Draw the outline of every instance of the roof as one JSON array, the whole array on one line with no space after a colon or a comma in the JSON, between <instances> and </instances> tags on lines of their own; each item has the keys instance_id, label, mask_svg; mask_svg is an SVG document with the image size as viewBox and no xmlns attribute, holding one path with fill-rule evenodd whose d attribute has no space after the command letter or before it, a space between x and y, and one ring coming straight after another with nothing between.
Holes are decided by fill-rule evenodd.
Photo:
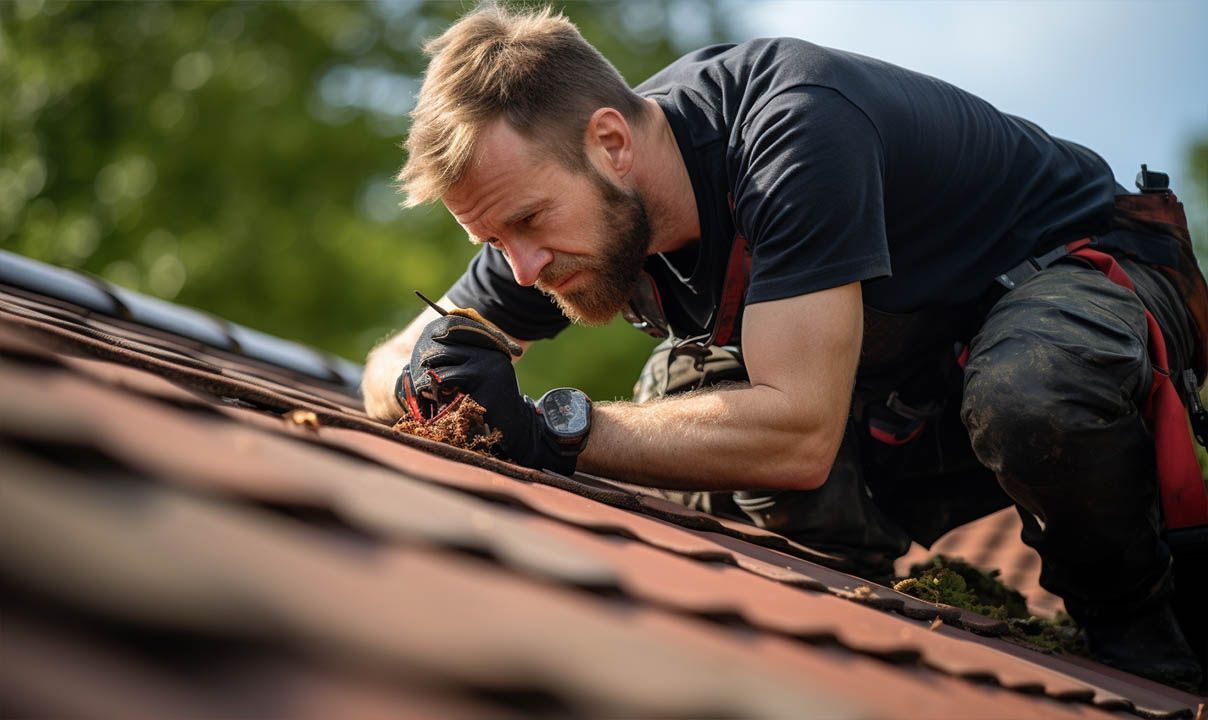
<instances>
[{"instance_id":1,"label":"roof","mask_svg":"<svg viewBox=\"0 0 1208 720\"><path fill-rule=\"evenodd\" d=\"M274 338L275 356L188 331L165 303L154 321L100 302L114 287L55 270L0 252L0 579L4 600L4 642L0 644L0 714L135 716L505 716L510 715L836 717L1191 717L1202 699L1080 659L1049 655L1006 641L1001 622L906 596L808 561L808 551L758 528L694 512L619 483L583 475L564 479L396 433L365 416L354 392L356 369ZM230 326L181 308L201 328ZM124 309L143 307L143 298L122 292ZM314 362L273 362L294 352Z\"/></svg>"}]
</instances>

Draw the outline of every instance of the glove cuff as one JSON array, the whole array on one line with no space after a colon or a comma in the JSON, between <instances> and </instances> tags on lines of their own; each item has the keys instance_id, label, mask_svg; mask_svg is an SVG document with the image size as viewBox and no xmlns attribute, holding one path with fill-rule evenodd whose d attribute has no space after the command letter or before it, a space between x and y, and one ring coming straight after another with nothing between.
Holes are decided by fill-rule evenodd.
<instances>
[{"instance_id":1,"label":"glove cuff","mask_svg":"<svg viewBox=\"0 0 1208 720\"><path fill-rule=\"evenodd\" d=\"M543 469L549 470L568 477L573 476L576 472L578 457L578 453L571 455L561 454L551 447L545 452L546 460L542 463ZM552 444L543 434L542 442L548 446Z\"/></svg>"},{"instance_id":2,"label":"glove cuff","mask_svg":"<svg viewBox=\"0 0 1208 720\"><path fill-rule=\"evenodd\" d=\"M531 423L531 442L527 443L530 450L527 458L513 458L520 464L534 469L551 471L568 477L574 474L577 466L578 452L568 452L564 446L560 446L555 439L547 432L545 422L535 402L527 395L522 397L528 409ZM507 439L505 434L505 444Z\"/></svg>"}]
</instances>

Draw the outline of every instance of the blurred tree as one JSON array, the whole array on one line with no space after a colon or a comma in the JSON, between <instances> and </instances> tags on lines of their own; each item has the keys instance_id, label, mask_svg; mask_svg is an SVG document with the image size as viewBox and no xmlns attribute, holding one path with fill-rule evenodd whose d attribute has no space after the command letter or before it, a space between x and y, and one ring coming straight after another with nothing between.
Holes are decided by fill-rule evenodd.
<instances>
[{"instance_id":1,"label":"blurred tree","mask_svg":"<svg viewBox=\"0 0 1208 720\"><path fill-rule=\"evenodd\" d=\"M1208 269L1208 134L1189 146L1187 163L1192 183L1190 190L1183 199L1187 213L1192 237L1202 269Z\"/></svg>"},{"instance_id":2,"label":"blurred tree","mask_svg":"<svg viewBox=\"0 0 1208 720\"><path fill-rule=\"evenodd\" d=\"M1192 239L1202 271L1208 267L1208 134L1189 145L1187 163L1191 180L1191 187L1185 192L1176 188L1176 192L1180 194L1186 210ZM1208 485L1208 449L1196 444L1195 448L1204 482ZM1201 400L1208 404L1208 383L1201 390Z\"/></svg>"},{"instance_id":3,"label":"blurred tree","mask_svg":"<svg viewBox=\"0 0 1208 720\"><path fill-rule=\"evenodd\" d=\"M115 282L360 361L374 343L410 320L420 309L412 289L439 296L460 273L474 250L440 206L402 213L390 180L403 159L399 149L424 63L422 40L437 34L471 4L383 0L367 3L92 3L19 0L0 3L0 247L53 263L83 269ZM720 38L725 19L715 5L694 0L569 4L564 11L634 84L686 51ZM597 398L626 396L652 342L620 323L601 330L573 328L566 341L542 344L520 366L522 386L533 395L555 385L578 385Z\"/></svg>"}]
</instances>

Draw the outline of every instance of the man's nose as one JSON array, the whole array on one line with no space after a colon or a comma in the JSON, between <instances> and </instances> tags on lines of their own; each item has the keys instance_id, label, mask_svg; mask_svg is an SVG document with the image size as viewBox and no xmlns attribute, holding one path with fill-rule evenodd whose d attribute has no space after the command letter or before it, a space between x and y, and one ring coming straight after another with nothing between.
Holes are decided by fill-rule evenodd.
<instances>
[{"instance_id":1,"label":"man's nose","mask_svg":"<svg viewBox=\"0 0 1208 720\"><path fill-rule=\"evenodd\" d=\"M521 286L531 286L535 284L541 272L554 258L553 252L544 248L530 246L526 243L520 242L507 243L507 257L516 281Z\"/></svg>"}]
</instances>

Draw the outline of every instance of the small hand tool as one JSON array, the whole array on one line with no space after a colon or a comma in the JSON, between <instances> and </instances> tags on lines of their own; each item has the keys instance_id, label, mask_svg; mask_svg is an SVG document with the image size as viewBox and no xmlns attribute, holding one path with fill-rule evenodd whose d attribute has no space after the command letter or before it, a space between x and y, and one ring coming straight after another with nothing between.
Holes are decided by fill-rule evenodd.
<instances>
[{"instance_id":1,"label":"small hand tool","mask_svg":"<svg viewBox=\"0 0 1208 720\"><path fill-rule=\"evenodd\" d=\"M477 311L471 308L454 308L448 311L416 289L415 294L430 307L442 316L452 315L467 318L481 324L487 328L491 336L512 356L518 358L523 354L523 348L512 340L495 325L486 319Z\"/></svg>"},{"instance_id":2,"label":"small hand tool","mask_svg":"<svg viewBox=\"0 0 1208 720\"><path fill-rule=\"evenodd\" d=\"M442 316L448 316L450 313L435 302L430 299L421 292L416 289L415 294L428 305Z\"/></svg>"}]
</instances>

